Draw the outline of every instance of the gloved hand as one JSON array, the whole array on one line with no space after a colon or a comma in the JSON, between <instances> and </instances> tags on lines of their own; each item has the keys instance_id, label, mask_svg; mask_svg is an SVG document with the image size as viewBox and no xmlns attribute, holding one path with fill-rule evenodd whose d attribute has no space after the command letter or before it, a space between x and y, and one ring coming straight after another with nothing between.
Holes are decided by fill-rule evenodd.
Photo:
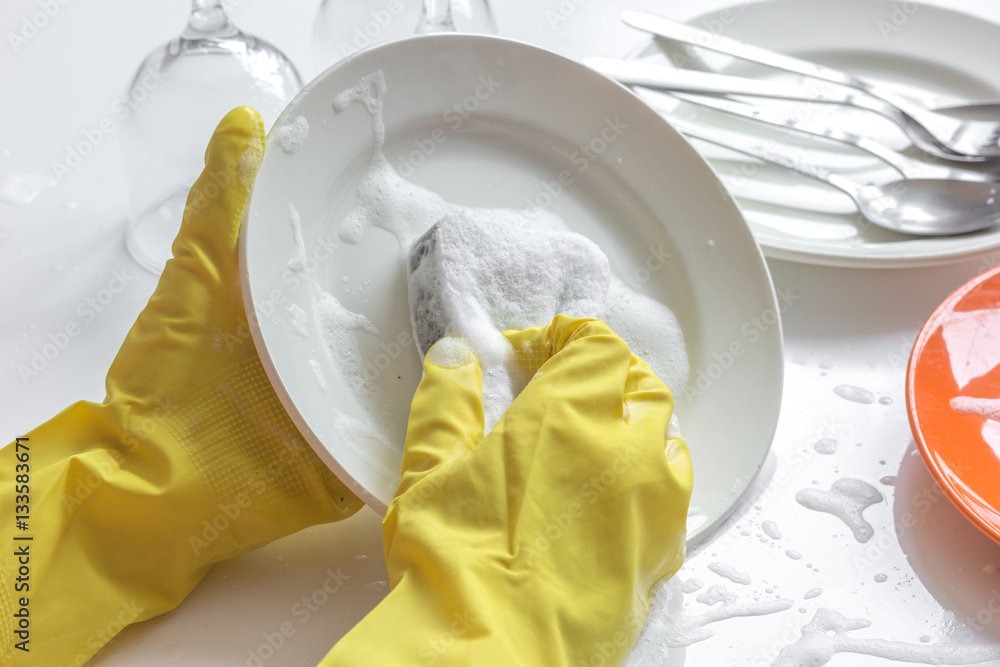
<instances>
[{"instance_id":1,"label":"gloved hand","mask_svg":"<svg viewBox=\"0 0 1000 667\"><path fill-rule=\"evenodd\" d=\"M656 581L676 572L684 558L686 517L692 484L690 458L684 441L664 435L674 405L669 390L604 322L559 316L549 326L505 333L533 378L485 438L480 367L470 355L456 354L454 339L440 340L424 359L424 376L413 399L402 465L402 481L382 526L391 590L387 597L328 653L321 667L432 665L454 667L511 665L549 667L620 664L627 657L648 614L650 589Z\"/></svg>"},{"instance_id":2,"label":"gloved hand","mask_svg":"<svg viewBox=\"0 0 1000 667\"><path fill-rule=\"evenodd\" d=\"M172 610L200 581L212 564L240 554L311 525L346 518L363 505L325 466L301 437L271 388L250 336L238 276L237 237L248 195L263 153L263 125L256 111L244 106L229 113L220 123L206 150L206 168L190 192L181 230L155 292L128 334L107 375L104 403L78 402L27 435L30 499L15 498L15 444L0 449L0 506L6 511L0 530L3 554L0 558L0 665L81 665L124 626ZM28 599L30 637L26 653L16 647L21 595ZM15 591L20 547L27 548L30 588ZM11 514L16 505L29 505L28 530L16 530ZM14 536L32 536L32 541L13 541Z\"/></svg>"}]
</instances>

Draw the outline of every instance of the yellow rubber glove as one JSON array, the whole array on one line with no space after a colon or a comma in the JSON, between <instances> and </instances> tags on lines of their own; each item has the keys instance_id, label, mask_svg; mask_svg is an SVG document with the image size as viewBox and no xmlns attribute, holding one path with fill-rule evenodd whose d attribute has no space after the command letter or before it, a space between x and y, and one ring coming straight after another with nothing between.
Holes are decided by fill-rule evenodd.
<instances>
[{"instance_id":1,"label":"yellow rubber glove","mask_svg":"<svg viewBox=\"0 0 1000 667\"><path fill-rule=\"evenodd\" d=\"M191 190L180 231L157 288L127 336L107 376L104 403L78 402L27 435L19 452L13 443L0 451L0 541L0 665L82 665L124 626L174 609L214 564L311 525L348 517L362 505L323 464L299 435L271 388L249 334L238 275L237 237L247 198L263 152L263 126L257 111L243 106L223 118L207 148L205 170ZM14 505L25 505L27 531L15 528ZM30 491L22 499L14 484L27 478Z\"/></svg>"},{"instance_id":2,"label":"yellow rubber glove","mask_svg":"<svg viewBox=\"0 0 1000 667\"><path fill-rule=\"evenodd\" d=\"M423 378L413 399L402 466L402 481L382 526L391 591L385 599L329 652L321 666L504 666L573 667L620 664L626 659L649 612L649 590L656 581L677 572L685 554L685 522L692 484L691 460L683 440L664 437L673 404L669 390L604 322L559 316L549 326L505 333L516 350L530 350L521 359L533 378L485 439L480 366L473 360L451 368L438 365L457 355L438 349L455 341L441 341L426 355Z\"/></svg>"}]
</instances>

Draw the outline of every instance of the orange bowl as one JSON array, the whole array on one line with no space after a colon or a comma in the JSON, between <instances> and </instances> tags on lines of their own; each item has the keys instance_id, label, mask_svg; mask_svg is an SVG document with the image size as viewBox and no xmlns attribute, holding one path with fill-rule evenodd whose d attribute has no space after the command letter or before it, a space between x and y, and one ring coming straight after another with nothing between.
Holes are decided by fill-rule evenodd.
<instances>
[{"instance_id":1,"label":"orange bowl","mask_svg":"<svg viewBox=\"0 0 1000 667\"><path fill-rule=\"evenodd\" d=\"M988 536L1000 544L1000 266L968 282L949 296L934 312L920 331L911 354L907 370L906 397L910 424L920 451L929 470L957 508Z\"/></svg>"}]
</instances>

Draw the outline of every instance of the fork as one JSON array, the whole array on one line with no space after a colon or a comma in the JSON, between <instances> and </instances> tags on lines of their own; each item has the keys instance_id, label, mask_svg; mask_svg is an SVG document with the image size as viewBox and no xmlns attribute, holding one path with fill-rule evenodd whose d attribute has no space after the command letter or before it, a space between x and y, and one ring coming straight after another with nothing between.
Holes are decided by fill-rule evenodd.
<instances>
[{"instance_id":1,"label":"fork","mask_svg":"<svg viewBox=\"0 0 1000 667\"><path fill-rule=\"evenodd\" d=\"M928 153L942 157L954 155L968 155L984 157L1000 157L1000 122L959 119L935 112L882 87L848 73L704 31L648 13L628 10L621 14L622 21L633 27L665 38L722 53L742 59L859 90L872 99L864 106L895 121L917 146Z\"/></svg>"},{"instance_id":2,"label":"fork","mask_svg":"<svg viewBox=\"0 0 1000 667\"><path fill-rule=\"evenodd\" d=\"M669 94L634 86L632 90L655 109L664 109L676 98L693 104L718 110L728 114L794 131L805 135L818 137L855 147L883 161L904 177L922 177L960 180L991 181L997 180L997 174L925 162L909 157L871 138L860 136L820 122L797 118L794 114L775 109L758 106L724 98L676 93Z\"/></svg>"}]
</instances>

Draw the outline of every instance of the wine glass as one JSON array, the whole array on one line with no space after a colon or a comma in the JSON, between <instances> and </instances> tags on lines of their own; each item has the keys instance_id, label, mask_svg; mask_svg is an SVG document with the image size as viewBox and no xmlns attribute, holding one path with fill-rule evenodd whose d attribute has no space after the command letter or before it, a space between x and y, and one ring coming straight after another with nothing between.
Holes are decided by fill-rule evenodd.
<instances>
[{"instance_id":1,"label":"wine glass","mask_svg":"<svg viewBox=\"0 0 1000 667\"><path fill-rule=\"evenodd\" d=\"M303 87L294 65L273 45L238 30L229 19L219 0L193 0L187 24L180 36L153 50L142 62L128 88L122 111L123 145L127 165L131 199L126 244L131 255L145 268L158 274L171 254L171 244L179 229L188 190L204 166L204 149L217 124L230 109L244 104L256 107L268 129L292 97Z\"/></svg>"},{"instance_id":2,"label":"wine glass","mask_svg":"<svg viewBox=\"0 0 1000 667\"><path fill-rule=\"evenodd\" d=\"M323 0L319 8L314 26L314 52L319 68L324 69L339 60L369 46L415 34L439 32L458 32L496 34L497 28L488 0Z\"/></svg>"}]
</instances>

